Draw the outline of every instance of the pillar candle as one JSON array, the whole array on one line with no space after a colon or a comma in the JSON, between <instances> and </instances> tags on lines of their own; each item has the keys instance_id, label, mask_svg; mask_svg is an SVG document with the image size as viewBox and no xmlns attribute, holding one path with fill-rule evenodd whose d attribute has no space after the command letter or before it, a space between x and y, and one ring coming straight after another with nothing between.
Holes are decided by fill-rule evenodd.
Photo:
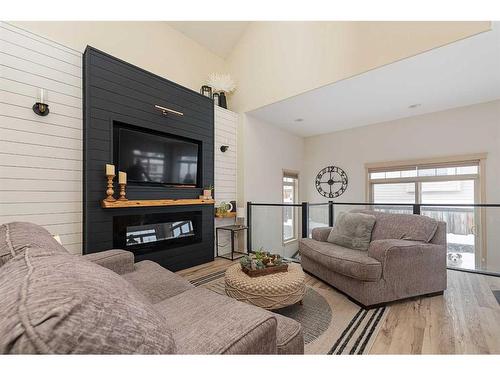
<instances>
[{"instance_id":1,"label":"pillar candle","mask_svg":"<svg viewBox=\"0 0 500 375\"><path fill-rule=\"evenodd\" d=\"M107 176L111 175L115 175L115 166L111 164L106 164L106 174Z\"/></svg>"},{"instance_id":2,"label":"pillar candle","mask_svg":"<svg viewBox=\"0 0 500 375\"><path fill-rule=\"evenodd\" d=\"M119 175L119 184L126 184L127 182L127 174L125 172L121 172L120 170Z\"/></svg>"}]
</instances>

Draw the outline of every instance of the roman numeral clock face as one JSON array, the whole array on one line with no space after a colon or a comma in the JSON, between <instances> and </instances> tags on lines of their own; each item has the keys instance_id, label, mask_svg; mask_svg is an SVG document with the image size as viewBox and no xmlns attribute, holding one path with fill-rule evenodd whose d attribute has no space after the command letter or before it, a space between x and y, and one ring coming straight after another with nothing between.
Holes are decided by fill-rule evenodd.
<instances>
[{"instance_id":1,"label":"roman numeral clock face","mask_svg":"<svg viewBox=\"0 0 500 375\"><path fill-rule=\"evenodd\" d=\"M325 197L330 198L335 198L341 195L346 191L348 184L348 178L346 173L341 168L334 166L329 166L324 168L317 174L315 184L318 192Z\"/></svg>"}]
</instances>

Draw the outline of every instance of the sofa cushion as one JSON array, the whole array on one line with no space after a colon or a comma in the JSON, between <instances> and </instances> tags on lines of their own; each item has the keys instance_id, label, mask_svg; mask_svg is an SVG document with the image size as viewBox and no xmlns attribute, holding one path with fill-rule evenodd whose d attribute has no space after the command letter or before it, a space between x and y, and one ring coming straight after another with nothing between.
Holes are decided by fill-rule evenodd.
<instances>
[{"instance_id":1,"label":"sofa cushion","mask_svg":"<svg viewBox=\"0 0 500 375\"><path fill-rule=\"evenodd\" d=\"M375 226L374 226L371 240L395 239L430 242L436 232L438 226L438 222L431 218L422 215L402 214L396 214L367 210L354 210L350 212L355 212L369 214L375 216L376 220Z\"/></svg>"},{"instance_id":2,"label":"sofa cushion","mask_svg":"<svg viewBox=\"0 0 500 375\"><path fill-rule=\"evenodd\" d=\"M134 271L121 276L147 297L150 302L154 304L178 294L189 289L193 288L193 286L190 282L178 275L164 268L157 263L147 260L145 260L134 264Z\"/></svg>"},{"instance_id":3,"label":"sofa cushion","mask_svg":"<svg viewBox=\"0 0 500 375\"><path fill-rule=\"evenodd\" d=\"M67 253L67 250L44 228L36 224L25 222L14 222L0 225L0 267L15 256L22 253L27 247L38 247L61 253Z\"/></svg>"},{"instance_id":4,"label":"sofa cushion","mask_svg":"<svg viewBox=\"0 0 500 375\"><path fill-rule=\"evenodd\" d=\"M276 354L276 328L277 322L274 315L263 309L237 301L229 297L217 294L203 287L199 287L185 291L185 292L156 304L155 308L167 318L169 326L172 327L173 335L179 354Z\"/></svg>"},{"instance_id":5,"label":"sofa cushion","mask_svg":"<svg viewBox=\"0 0 500 375\"><path fill-rule=\"evenodd\" d=\"M139 292L114 272L99 266L77 255L55 253L51 250L27 247L23 254L17 255L1 268L0 277L0 293L2 300L0 307L0 353L32 353L81 354L88 353L103 354L136 353L174 353L175 344L166 324L165 318L154 309Z\"/></svg>"},{"instance_id":6,"label":"sofa cushion","mask_svg":"<svg viewBox=\"0 0 500 375\"><path fill-rule=\"evenodd\" d=\"M375 259L369 256L366 251L354 250L330 243L317 241L312 239L301 239L299 243L299 251L301 256L306 257L324 266L334 272L353 278L364 281L377 281L381 278L382 270L382 264Z\"/></svg>"},{"instance_id":7,"label":"sofa cushion","mask_svg":"<svg viewBox=\"0 0 500 375\"><path fill-rule=\"evenodd\" d=\"M356 250L367 250L370 243L371 236L375 221L375 216L361 213L341 212L336 219L335 225L328 236L327 241L334 244Z\"/></svg>"}]
</instances>

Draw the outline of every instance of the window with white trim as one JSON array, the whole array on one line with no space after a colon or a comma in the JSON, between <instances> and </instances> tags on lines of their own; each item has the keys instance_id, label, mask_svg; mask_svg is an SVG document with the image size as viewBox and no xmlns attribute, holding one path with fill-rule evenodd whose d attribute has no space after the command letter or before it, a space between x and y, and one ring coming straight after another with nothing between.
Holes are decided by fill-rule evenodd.
<instances>
[{"instance_id":1,"label":"window with white trim","mask_svg":"<svg viewBox=\"0 0 500 375\"><path fill-rule=\"evenodd\" d=\"M459 162L415 165L394 167L368 168L369 196L371 203L383 203L387 204L394 203L424 204L428 203L445 204L466 204L479 203L479 160Z\"/></svg>"},{"instance_id":2,"label":"window with white trim","mask_svg":"<svg viewBox=\"0 0 500 375\"><path fill-rule=\"evenodd\" d=\"M282 234L283 243L287 243L298 239L298 211L296 207L283 207ZM298 203L298 188L299 178L298 173L289 171L283 171L282 188L282 203L289 204L294 204Z\"/></svg>"},{"instance_id":3,"label":"window with white trim","mask_svg":"<svg viewBox=\"0 0 500 375\"><path fill-rule=\"evenodd\" d=\"M483 267L486 260L486 249L484 239L484 211L473 207L445 206L449 204L474 204L482 202L481 187L481 178L482 160L466 160L442 163L438 162L407 165L388 166L372 167L367 168L368 193L370 202L384 204L373 208L376 210L397 213L413 213L413 204L420 204L421 214L447 223L448 266L467 269L477 269ZM407 206L390 206L397 203L409 204ZM435 204L444 206L426 206L426 204Z\"/></svg>"}]
</instances>

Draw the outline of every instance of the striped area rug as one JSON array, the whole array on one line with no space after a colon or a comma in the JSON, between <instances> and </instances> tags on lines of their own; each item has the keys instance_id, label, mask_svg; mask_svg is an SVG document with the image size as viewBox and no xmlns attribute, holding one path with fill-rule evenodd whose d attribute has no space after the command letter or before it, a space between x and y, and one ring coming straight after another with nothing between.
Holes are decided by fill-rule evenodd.
<instances>
[{"instance_id":1,"label":"striped area rug","mask_svg":"<svg viewBox=\"0 0 500 375\"><path fill-rule=\"evenodd\" d=\"M276 311L276 312L299 321L303 327L306 354L315 354L354 355L368 354L389 309L387 306L368 310L361 308L342 294L322 284L321 286L307 286L306 294L302 305L294 305ZM225 294L224 283L224 277L225 269L199 277L190 280L193 285L205 287L219 294Z\"/></svg>"}]
</instances>

